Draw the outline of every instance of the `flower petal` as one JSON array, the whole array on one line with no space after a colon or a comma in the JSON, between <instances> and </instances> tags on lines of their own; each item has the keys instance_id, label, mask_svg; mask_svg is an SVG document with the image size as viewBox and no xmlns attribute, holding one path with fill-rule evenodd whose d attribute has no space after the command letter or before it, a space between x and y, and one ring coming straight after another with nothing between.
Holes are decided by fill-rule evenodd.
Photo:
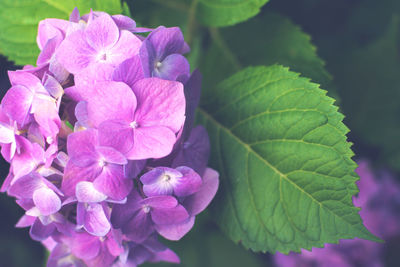
<instances>
[{"instance_id":1,"label":"flower petal","mask_svg":"<svg viewBox=\"0 0 400 267\"><path fill-rule=\"evenodd\" d=\"M108 163L123 165L127 164L127 160L125 156L113 148L111 147L100 146L96 147L96 150L100 156L101 157Z\"/></svg>"},{"instance_id":2,"label":"flower petal","mask_svg":"<svg viewBox=\"0 0 400 267\"><path fill-rule=\"evenodd\" d=\"M115 149L125 155L132 149L134 142L134 130L126 123L113 120L109 120L111 121L106 121L100 124L98 128L99 130L99 135L100 145L105 146L111 147Z\"/></svg>"},{"instance_id":3,"label":"flower petal","mask_svg":"<svg viewBox=\"0 0 400 267\"><path fill-rule=\"evenodd\" d=\"M137 55L133 57L128 59L123 62L115 69L112 77L114 81L120 81L125 83L131 87L132 87L135 82L139 80L144 78L143 70L141 66L140 58Z\"/></svg>"},{"instance_id":4,"label":"flower petal","mask_svg":"<svg viewBox=\"0 0 400 267\"><path fill-rule=\"evenodd\" d=\"M176 170L182 173L182 177L178 178L178 183L174 188L174 192L176 196L181 197L188 196L195 193L200 190L200 188L202 184L202 180L199 174L198 174L192 169L188 167L182 166L183 167L178 167Z\"/></svg>"},{"instance_id":5,"label":"flower petal","mask_svg":"<svg viewBox=\"0 0 400 267\"><path fill-rule=\"evenodd\" d=\"M87 232L93 235L98 236L104 236L110 231L111 227L110 223L104 212L102 205L97 203L91 203L89 204L80 204L85 206L84 211L84 227Z\"/></svg>"},{"instance_id":6,"label":"flower petal","mask_svg":"<svg viewBox=\"0 0 400 267\"><path fill-rule=\"evenodd\" d=\"M46 187L42 180L42 178L38 173L34 172L31 173L22 177L18 179L9 187L8 192L9 196L14 196L20 198L28 198L28 199L33 197L34 192L42 187Z\"/></svg>"},{"instance_id":7,"label":"flower petal","mask_svg":"<svg viewBox=\"0 0 400 267\"><path fill-rule=\"evenodd\" d=\"M89 100L93 94L97 94L94 92L96 89L96 87L92 85L99 82L110 81L112 80L112 75L114 71L114 67L108 64L102 63L93 63L86 68L75 75L74 74L74 79L76 90L83 99Z\"/></svg>"},{"instance_id":8,"label":"flower petal","mask_svg":"<svg viewBox=\"0 0 400 267\"><path fill-rule=\"evenodd\" d=\"M95 189L93 183L86 181L82 181L76 184L76 197L79 202L92 203L100 202L104 201L107 197L107 196Z\"/></svg>"},{"instance_id":9,"label":"flower petal","mask_svg":"<svg viewBox=\"0 0 400 267\"><path fill-rule=\"evenodd\" d=\"M159 62L160 66L155 68L153 71L153 75L151 76L158 77L164 79L173 81L177 80L178 77L182 75L189 75L190 73L190 66L186 58L183 56L179 54L172 54L168 56L160 63Z\"/></svg>"},{"instance_id":10,"label":"flower petal","mask_svg":"<svg viewBox=\"0 0 400 267\"><path fill-rule=\"evenodd\" d=\"M109 120L120 120L129 123L133 121L134 116L133 116L137 106L136 98L130 87L121 82L108 81L110 82L100 82L95 85L96 89L88 101L88 114L90 122L96 127L100 125L103 122Z\"/></svg>"},{"instance_id":11,"label":"flower petal","mask_svg":"<svg viewBox=\"0 0 400 267\"><path fill-rule=\"evenodd\" d=\"M89 45L95 49L95 50L100 51L106 48L111 47L118 41L119 35L119 30L117 26L111 16L105 13L102 14L102 15L95 19L90 23L89 22L85 32L85 37Z\"/></svg>"},{"instance_id":12,"label":"flower petal","mask_svg":"<svg viewBox=\"0 0 400 267\"><path fill-rule=\"evenodd\" d=\"M134 215L141 207L142 206L139 202L143 199L135 189L134 189L128 197L127 200L126 204L120 205L118 204L114 205L111 215L111 221L113 225L113 227L118 229L124 226Z\"/></svg>"},{"instance_id":13,"label":"flower petal","mask_svg":"<svg viewBox=\"0 0 400 267\"><path fill-rule=\"evenodd\" d=\"M107 164L103 169L102 173L99 175L93 183L95 188L109 197L115 200L121 200L125 198L130 192L132 188L133 184L132 180L125 178L123 174L123 167L119 165L111 164Z\"/></svg>"},{"instance_id":14,"label":"flower petal","mask_svg":"<svg viewBox=\"0 0 400 267\"><path fill-rule=\"evenodd\" d=\"M33 99L33 92L29 89L23 86L19 85L15 85L8 90L1 103L4 112L12 119L19 123L19 124L23 125L27 122L29 114Z\"/></svg>"},{"instance_id":15,"label":"flower petal","mask_svg":"<svg viewBox=\"0 0 400 267\"><path fill-rule=\"evenodd\" d=\"M146 78L136 82L132 88L137 98L138 106L135 115L135 119L139 126L163 126L168 127L175 133L179 131L183 124L185 119L185 98L183 90L183 85L179 82L163 80L156 78Z\"/></svg>"},{"instance_id":16,"label":"flower petal","mask_svg":"<svg viewBox=\"0 0 400 267\"><path fill-rule=\"evenodd\" d=\"M87 67L90 63L95 62L96 58L96 50L87 43L84 32L83 30L77 30L69 35L65 40L61 43L56 52L56 59L71 73L75 74Z\"/></svg>"},{"instance_id":17,"label":"flower petal","mask_svg":"<svg viewBox=\"0 0 400 267\"><path fill-rule=\"evenodd\" d=\"M56 229L55 225L52 223L45 226L46 225L43 225L39 219L36 219L30 229L30 235L32 239L38 241L42 241L48 238Z\"/></svg>"},{"instance_id":18,"label":"flower petal","mask_svg":"<svg viewBox=\"0 0 400 267\"><path fill-rule=\"evenodd\" d=\"M136 26L136 22L132 19L126 16L122 15L113 15L112 18L118 27L119 29L124 30L132 31L135 30Z\"/></svg>"},{"instance_id":19,"label":"flower petal","mask_svg":"<svg viewBox=\"0 0 400 267\"><path fill-rule=\"evenodd\" d=\"M23 215L19 220L15 226L15 227L20 228L28 227L29 226L33 225L34 221L35 223L36 217L31 216L27 215Z\"/></svg>"},{"instance_id":20,"label":"flower petal","mask_svg":"<svg viewBox=\"0 0 400 267\"><path fill-rule=\"evenodd\" d=\"M76 234L73 238L71 245L71 250L73 254L79 258L86 260L95 258L99 253L100 251L101 243L98 237L96 237L86 233L76 233Z\"/></svg>"},{"instance_id":21,"label":"flower petal","mask_svg":"<svg viewBox=\"0 0 400 267\"><path fill-rule=\"evenodd\" d=\"M11 126L4 124L0 122L0 143L6 144L10 143L15 142L15 137L14 130Z\"/></svg>"},{"instance_id":22,"label":"flower petal","mask_svg":"<svg viewBox=\"0 0 400 267\"><path fill-rule=\"evenodd\" d=\"M55 213L60 210L61 206L61 201L60 199L54 191L46 187L44 187L37 189L33 194L33 200L36 206L39 210L41 214L42 215L47 216L52 214Z\"/></svg>"},{"instance_id":23,"label":"flower petal","mask_svg":"<svg viewBox=\"0 0 400 267\"><path fill-rule=\"evenodd\" d=\"M151 219L150 214L144 212L140 210L140 211L136 213L134 217L122 228L122 232L126 235L130 238L133 242L140 243L146 240L154 231L154 225Z\"/></svg>"},{"instance_id":24,"label":"flower petal","mask_svg":"<svg viewBox=\"0 0 400 267\"><path fill-rule=\"evenodd\" d=\"M138 160L152 158L161 158L166 156L170 154L176 141L176 136L169 128L161 126L154 126L150 127L139 127L133 131L134 136L134 140L133 147L126 155L127 158L133 160Z\"/></svg>"},{"instance_id":25,"label":"flower petal","mask_svg":"<svg viewBox=\"0 0 400 267\"><path fill-rule=\"evenodd\" d=\"M107 52L107 57L108 57L106 62L110 63L115 66L119 65L121 63L127 59L137 55L142 44L141 40L136 36L130 32L123 30L122 29L120 37L117 43L108 51Z\"/></svg>"},{"instance_id":26,"label":"flower petal","mask_svg":"<svg viewBox=\"0 0 400 267\"><path fill-rule=\"evenodd\" d=\"M203 126L199 125L192 130L188 139L183 144L181 148L172 163L172 167L185 166L189 167L193 169L202 176L206 168L208 162L210 149L210 144L208 135L206 130Z\"/></svg>"},{"instance_id":27,"label":"flower petal","mask_svg":"<svg viewBox=\"0 0 400 267\"><path fill-rule=\"evenodd\" d=\"M187 210L191 216L195 216L204 210L209 204L214 197L217 191L219 183L219 173L214 170L210 168L207 168L203 176L203 182L200 190L196 193L188 197L183 201L183 205Z\"/></svg>"},{"instance_id":28,"label":"flower petal","mask_svg":"<svg viewBox=\"0 0 400 267\"><path fill-rule=\"evenodd\" d=\"M75 195L76 185L81 181L92 181L100 174L101 168L96 169L92 168L88 168L76 166L70 159L67 164L65 168L64 175L62 182L62 190L66 196L73 196Z\"/></svg>"},{"instance_id":29,"label":"flower petal","mask_svg":"<svg viewBox=\"0 0 400 267\"><path fill-rule=\"evenodd\" d=\"M152 219L153 221L156 225L163 224L167 225L179 223L189 218L189 214L183 206L179 204L179 205L173 208L156 208L152 209L151 214Z\"/></svg>"},{"instance_id":30,"label":"flower petal","mask_svg":"<svg viewBox=\"0 0 400 267\"><path fill-rule=\"evenodd\" d=\"M140 201L140 204L143 205L148 205L153 208L167 209L176 207L178 204L178 202L175 197L171 196L155 196L153 197L149 197Z\"/></svg>"},{"instance_id":31,"label":"flower petal","mask_svg":"<svg viewBox=\"0 0 400 267\"><path fill-rule=\"evenodd\" d=\"M195 221L195 217L193 216L191 217L190 217L186 220L180 223L167 225L156 225L156 229L158 233L166 239L175 241L179 240L187 233L191 230L193 226Z\"/></svg>"},{"instance_id":32,"label":"flower petal","mask_svg":"<svg viewBox=\"0 0 400 267\"><path fill-rule=\"evenodd\" d=\"M98 143L98 135L96 130L94 129L90 129L88 130L82 131L71 133L73 134L68 135L67 143L67 147L68 155L72 158L77 157L83 154L87 155L91 155L95 153L95 147Z\"/></svg>"}]
</instances>

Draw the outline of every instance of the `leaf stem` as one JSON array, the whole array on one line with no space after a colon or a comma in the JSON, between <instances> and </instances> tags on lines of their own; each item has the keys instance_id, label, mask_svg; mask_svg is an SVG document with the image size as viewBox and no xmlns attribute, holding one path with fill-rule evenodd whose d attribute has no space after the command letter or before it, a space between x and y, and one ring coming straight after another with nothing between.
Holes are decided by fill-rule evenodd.
<instances>
[{"instance_id":1,"label":"leaf stem","mask_svg":"<svg viewBox=\"0 0 400 267\"><path fill-rule=\"evenodd\" d=\"M213 27L209 27L209 32L212 38L216 44L220 47L222 52L227 59L231 62L231 63L237 72L238 71L243 68L242 67L238 59L237 58L230 49L221 35L218 29Z\"/></svg>"},{"instance_id":2,"label":"leaf stem","mask_svg":"<svg viewBox=\"0 0 400 267\"><path fill-rule=\"evenodd\" d=\"M187 26L187 42L189 45L190 46L192 44L193 38L196 28L196 11L198 3L198 0L193 0L190 6L189 10Z\"/></svg>"}]
</instances>

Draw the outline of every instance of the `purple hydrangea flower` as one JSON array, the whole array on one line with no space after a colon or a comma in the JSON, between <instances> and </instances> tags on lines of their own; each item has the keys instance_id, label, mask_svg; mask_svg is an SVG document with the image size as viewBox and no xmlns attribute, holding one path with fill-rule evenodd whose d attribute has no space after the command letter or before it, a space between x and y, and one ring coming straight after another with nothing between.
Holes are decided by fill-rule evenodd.
<instances>
[{"instance_id":1,"label":"purple hydrangea flower","mask_svg":"<svg viewBox=\"0 0 400 267\"><path fill-rule=\"evenodd\" d=\"M16 227L30 227L30 236L44 245L50 252L47 267L81 267L136 266L145 262L166 261L179 264L179 256L156 240L159 235L171 240L179 240L193 227L196 215L207 207L217 192L219 181L217 172L207 167L210 145L205 127L194 126L194 115L200 98L201 76L197 70L191 74L188 62L183 56L189 49L179 28L159 27L155 30L136 27L135 21L125 16L93 11L81 16L78 10L74 9L68 21L56 19L45 19L39 23L37 41L40 51L36 66L26 66L21 70L8 73L12 86L7 92L0 105L0 138L1 154L10 164L10 171L0 189L14 197L25 213L17 223ZM146 38L136 33L151 32Z\"/></svg>"},{"instance_id":2,"label":"purple hydrangea flower","mask_svg":"<svg viewBox=\"0 0 400 267\"><path fill-rule=\"evenodd\" d=\"M162 195L174 195L178 197L184 197L196 193L200 189L202 182L201 177L194 171L190 168L183 166L175 169L164 167L157 167L143 175L140 180L143 184L143 191L147 197Z\"/></svg>"},{"instance_id":3,"label":"purple hydrangea flower","mask_svg":"<svg viewBox=\"0 0 400 267\"><path fill-rule=\"evenodd\" d=\"M127 164L127 159L121 153L110 147L100 145L96 129L88 129L88 130L76 132L68 136L68 153L70 158L65 169L65 175L63 181L63 190L69 195L73 195L77 184L81 181L91 181L96 189L111 198L117 200L123 200L128 194L132 187L132 181L124 178L123 169L123 165Z\"/></svg>"},{"instance_id":4,"label":"purple hydrangea flower","mask_svg":"<svg viewBox=\"0 0 400 267\"><path fill-rule=\"evenodd\" d=\"M140 39L130 32L125 30L120 31L117 25L110 15L104 13L98 17L88 22L86 28L72 33L62 42L56 53L56 57L61 64L71 73L75 74L87 67L93 64L109 64L115 66L138 53L141 45Z\"/></svg>"},{"instance_id":5,"label":"purple hydrangea flower","mask_svg":"<svg viewBox=\"0 0 400 267\"><path fill-rule=\"evenodd\" d=\"M190 67L186 58L181 55L189 51L187 44L184 41L183 35L179 28L175 27L171 28L167 28L160 26L149 34L149 35L143 42L143 44L140 49L140 56L145 77L159 77L168 80L176 80L180 75L188 76L190 72Z\"/></svg>"}]
</instances>

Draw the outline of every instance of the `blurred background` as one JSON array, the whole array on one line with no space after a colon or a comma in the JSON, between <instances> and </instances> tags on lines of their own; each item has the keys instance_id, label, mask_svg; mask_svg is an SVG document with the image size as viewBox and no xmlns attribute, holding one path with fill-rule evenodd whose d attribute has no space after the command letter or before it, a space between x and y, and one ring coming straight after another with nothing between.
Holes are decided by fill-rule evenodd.
<instances>
[{"instance_id":1,"label":"blurred background","mask_svg":"<svg viewBox=\"0 0 400 267\"><path fill-rule=\"evenodd\" d=\"M355 161L366 160L378 184L384 173L389 175L393 181L393 187L397 187L400 180L400 32L400 0L271 0L257 16L237 26L222 28L217 33L225 39L240 62L218 59L219 54L210 36L216 33L211 30L198 36L188 36L188 11L180 7L179 0L127 0L133 17L139 25L153 27L158 25L173 26L180 26L191 43L192 51L189 56L192 65L199 67L204 76L204 86L210 86L230 75L238 63L242 66L262 64L267 65L277 63L286 65L321 84L321 88L328 90L328 94L336 99L341 111L346 115L345 123L351 130L349 140L354 143ZM238 266L274 266L274 258L270 255L254 254L231 242L208 219L209 214L200 215L195 228L179 242L168 244L174 249L184 262L183 266ZM17 229L13 227L23 213L13 199L0 193L0 267L44 266L46 253L40 244L31 240L27 229ZM393 233L384 244L379 244L381 266L400 266L399 248L399 233ZM10 86L6 71L20 68L0 55L0 91L2 97ZM304 53L315 53L314 48L310 51L299 49L299 43L305 40L312 42L320 59L315 58L318 68L308 68L308 64L315 63L302 60ZM285 55L273 54L267 49L273 50L275 45L269 36L280 33L285 40L285 47L281 48ZM389 212L393 218L400 215L400 194L395 194L384 203L393 206ZM1 180L5 178L8 172L8 164L1 158L0 167ZM222 63L220 73L210 73L209 68L210 64L214 66ZM298 27L302 29L298 34L286 37L286 33ZM310 261L301 266L321 266L318 262ZM199 50L206 51L207 58L201 55ZM364 266L353 262L348 266ZM154 266L170 266L165 263ZM297 266L292 264L286 261L287 266ZM387 227L383 224L378 227Z\"/></svg>"}]
</instances>

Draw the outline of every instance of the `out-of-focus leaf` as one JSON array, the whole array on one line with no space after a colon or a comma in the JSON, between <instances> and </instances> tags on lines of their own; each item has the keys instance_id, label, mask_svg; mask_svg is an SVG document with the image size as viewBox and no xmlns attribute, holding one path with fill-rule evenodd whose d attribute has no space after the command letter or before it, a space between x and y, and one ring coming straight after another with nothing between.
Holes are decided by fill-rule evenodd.
<instances>
[{"instance_id":1,"label":"out-of-focus leaf","mask_svg":"<svg viewBox=\"0 0 400 267\"><path fill-rule=\"evenodd\" d=\"M0 9L0 53L6 56L18 65L23 65L28 64L35 65L39 50L36 43L37 30L39 21L46 18L56 18L67 19L74 8L77 6L82 14L88 13L91 9L104 11L114 15L122 12L121 4L119 0L65 0L61 1L55 0L1 0Z\"/></svg>"},{"instance_id":2,"label":"out-of-focus leaf","mask_svg":"<svg viewBox=\"0 0 400 267\"><path fill-rule=\"evenodd\" d=\"M237 71L240 67L244 67L254 65L260 65L281 64L301 73L305 76L309 77L314 81L320 83L325 88L332 89L331 77L324 67L325 63L317 55L315 46L311 42L310 36L305 33L288 19L278 14L267 12L267 13L253 19L245 23L219 30L223 41L217 40L213 42L207 52L201 65L201 69L204 76L206 87L214 87L216 83L228 77ZM232 54L228 54L228 49Z\"/></svg>"},{"instance_id":3,"label":"out-of-focus leaf","mask_svg":"<svg viewBox=\"0 0 400 267\"><path fill-rule=\"evenodd\" d=\"M252 17L256 15L260 12L261 7L270 0L198 0L197 19L203 24L209 26L217 27L233 25L247 20Z\"/></svg>"},{"instance_id":4,"label":"out-of-focus leaf","mask_svg":"<svg viewBox=\"0 0 400 267\"><path fill-rule=\"evenodd\" d=\"M198 122L207 127L210 137L212 150L210 164L220 172L221 186L213 207L214 215L221 228L233 240L255 251L283 252L298 251L302 248L321 247L326 243L336 243L340 239L359 237L365 239L378 241L363 225L357 208L353 206L352 196L358 192L355 182L358 178L354 170L357 164L350 158L354 155L346 138L348 129L342 122L343 116L333 104L334 100L326 95L326 91L320 89L318 85L281 66L250 67L236 74L219 84L210 97L203 99L198 116Z\"/></svg>"},{"instance_id":5,"label":"out-of-focus leaf","mask_svg":"<svg viewBox=\"0 0 400 267\"><path fill-rule=\"evenodd\" d=\"M349 115L346 120L356 136L366 143L370 144L383 148L383 161L400 171L400 144L399 140L400 132L400 106L399 102L400 96L400 55L399 51L400 47L399 36L399 18L395 17L385 33L381 37L374 42L364 47L357 49L342 50L335 53L336 57L332 58L330 66L335 75L337 84L340 89L339 93L342 96L343 108Z\"/></svg>"},{"instance_id":6,"label":"out-of-focus leaf","mask_svg":"<svg viewBox=\"0 0 400 267\"><path fill-rule=\"evenodd\" d=\"M197 224L192 231L187 234L183 239L178 242L167 242L168 247L174 250L179 256L181 260L181 264L178 266L187 267L205 267L203 266L218 267L226 266L233 267L266 267L270 266L269 262L258 255L244 249L240 246L233 243L228 239L219 231L217 229L215 225L207 223L202 225ZM144 264L143 267L159 266L162 267L176 267L176 264L162 263L155 264Z\"/></svg>"},{"instance_id":7,"label":"out-of-focus leaf","mask_svg":"<svg viewBox=\"0 0 400 267\"><path fill-rule=\"evenodd\" d=\"M132 16L139 26L155 28L161 25L168 27L172 27L177 26L181 28L183 32L185 32L188 19L188 7L186 3L182 0L175 1L163 0L156 1L144 0L137 0L133 1L129 1L127 2L130 8Z\"/></svg>"}]
</instances>

